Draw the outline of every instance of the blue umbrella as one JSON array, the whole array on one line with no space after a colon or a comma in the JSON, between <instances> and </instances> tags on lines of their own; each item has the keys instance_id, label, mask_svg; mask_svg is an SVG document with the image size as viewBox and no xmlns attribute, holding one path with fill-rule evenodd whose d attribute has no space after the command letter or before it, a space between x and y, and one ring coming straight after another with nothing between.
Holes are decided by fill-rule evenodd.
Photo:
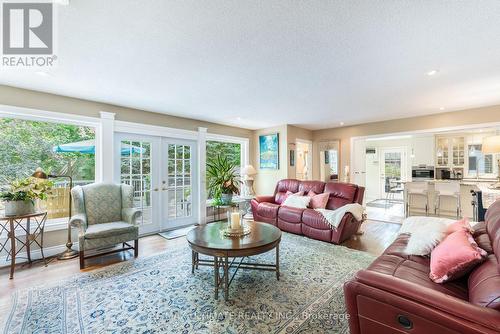
<instances>
[{"instance_id":1,"label":"blue umbrella","mask_svg":"<svg viewBox=\"0 0 500 334\"><path fill-rule=\"evenodd\" d=\"M82 141L58 145L52 148L53 152L58 153L67 153L72 152L88 154L95 154L95 140L91 139L92 140L86 140ZM125 156L129 155L132 153L145 153L146 149L122 143L121 154Z\"/></svg>"}]
</instances>

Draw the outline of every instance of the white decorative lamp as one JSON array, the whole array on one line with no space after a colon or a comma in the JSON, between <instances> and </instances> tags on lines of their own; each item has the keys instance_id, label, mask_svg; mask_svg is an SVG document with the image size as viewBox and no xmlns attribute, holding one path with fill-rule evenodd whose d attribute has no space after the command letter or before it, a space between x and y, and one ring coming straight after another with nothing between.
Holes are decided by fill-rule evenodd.
<instances>
[{"instance_id":1,"label":"white decorative lamp","mask_svg":"<svg viewBox=\"0 0 500 334\"><path fill-rule=\"evenodd\" d=\"M252 165L247 165L242 169L241 173L243 176L244 187L243 192L244 196L254 196L255 192L253 186L254 180L253 176L254 176L258 173Z\"/></svg>"},{"instance_id":2,"label":"white decorative lamp","mask_svg":"<svg viewBox=\"0 0 500 334\"><path fill-rule=\"evenodd\" d=\"M482 142L482 152L485 154L496 154L500 153L500 135L497 135L493 136L485 137ZM490 186L490 188L499 189L500 187L500 159L497 159L498 169L498 182Z\"/></svg>"}]
</instances>

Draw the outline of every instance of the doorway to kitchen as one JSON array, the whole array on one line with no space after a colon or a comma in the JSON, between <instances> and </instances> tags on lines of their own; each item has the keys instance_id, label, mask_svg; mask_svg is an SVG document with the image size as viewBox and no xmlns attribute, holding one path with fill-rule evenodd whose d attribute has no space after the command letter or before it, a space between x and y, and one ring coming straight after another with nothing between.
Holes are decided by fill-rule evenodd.
<instances>
[{"instance_id":1,"label":"doorway to kitchen","mask_svg":"<svg viewBox=\"0 0 500 334\"><path fill-rule=\"evenodd\" d=\"M400 222L404 217L404 183L407 179L408 173L408 146L402 146L398 147L392 146L396 143L391 139L387 139L382 141L366 141L365 153L366 189L366 208L369 219L393 222Z\"/></svg>"},{"instance_id":2,"label":"doorway to kitchen","mask_svg":"<svg viewBox=\"0 0 500 334\"><path fill-rule=\"evenodd\" d=\"M297 139L296 142L297 157L296 166L296 178L300 180L312 180L312 142L307 140Z\"/></svg>"},{"instance_id":3,"label":"doorway to kitchen","mask_svg":"<svg viewBox=\"0 0 500 334\"><path fill-rule=\"evenodd\" d=\"M186 140L179 140L170 138L122 133L115 133L115 181L134 186L134 205L142 210L143 214L139 222L140 234L147 234L192 225L198 222L198 199L196 167L198 163L196 145L196 141Z\"/></svg>"}]
</instances>

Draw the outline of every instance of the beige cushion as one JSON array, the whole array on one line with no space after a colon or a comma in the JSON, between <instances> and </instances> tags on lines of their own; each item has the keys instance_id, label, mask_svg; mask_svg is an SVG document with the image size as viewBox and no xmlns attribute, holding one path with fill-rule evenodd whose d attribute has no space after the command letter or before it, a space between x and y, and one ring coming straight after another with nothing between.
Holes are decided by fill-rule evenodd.
<instances>
[{"instance_id":1,"label":"beige cushion","mask_svg":"<svg viewBox=\"0 0 500 334\"><path fill-rule=\"evenodd\" d=\"M102 223L98 224L90 225L85 232L85 239L94 239L110 237L135 231L137 227L131 224L120 221L116 221L118 222Z\"/></svg>"}]
</instances>

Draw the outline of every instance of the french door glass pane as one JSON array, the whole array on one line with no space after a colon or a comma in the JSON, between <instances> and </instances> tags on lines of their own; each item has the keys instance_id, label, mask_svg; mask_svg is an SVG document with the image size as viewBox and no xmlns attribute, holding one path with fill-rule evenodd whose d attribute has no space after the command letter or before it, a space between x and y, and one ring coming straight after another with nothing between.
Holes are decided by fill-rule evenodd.
<instances>
[{"instance_id":1,"label":"french door glass pane","mask_svg":"<svg viewBox=\"0 0 500 334\"><path fill-rule=\"evenodd\" d=\"M167 182L168 192L168 217L172 219L188 217L192 215L191 204L192 180L191 179L191 146L187 145L169 144L168 147L168 178Z\"/></svg>"},{"instance_id":2,"label":"french door glass pane","mask_svg":"<svg viewBox=\"0 0 500 334\"><path fill-rule=\"evenodd\" d=\"M386 152L384 156L385 166L384 164L385 180L385 192L389 191L394 186L393 181L400 181L401 179L402 156L400 152Z\"/></svg>"},{"instance_id":3,"label":"french door glass pane","mask_svg":"<svg viewBox=\"0 0 500 334\"><path fill-rule=\"evenodd\" d=\"M140 208L142 211L142 217L138 219L140 224L148 224L152 223L151 188L151 142L135 141L121 141L121 182L127 184L132 185L134 189L134 207Z\"/></svg>"}]
</instances>

